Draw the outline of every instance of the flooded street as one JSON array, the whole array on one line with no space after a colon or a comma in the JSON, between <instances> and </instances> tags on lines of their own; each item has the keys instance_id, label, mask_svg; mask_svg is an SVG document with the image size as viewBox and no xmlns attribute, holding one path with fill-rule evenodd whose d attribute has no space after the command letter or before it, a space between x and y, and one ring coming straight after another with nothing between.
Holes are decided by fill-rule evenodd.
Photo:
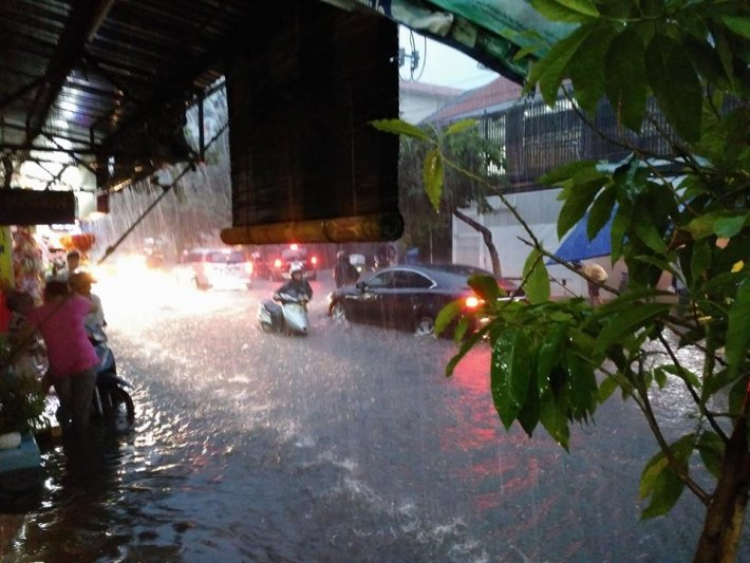
<instances>
[{"instance_id":1,"label":"flooded street","mask_svg":"<svg viewBox=\"0 0 750 563\"><path fill-rule=\"evenodd\" d=\"M642 467L656 450L655 442L635 407L615 399L601 409L595 426L574 429L569 455L541 431L531 441L518 428L504 432L489 395L488 349L477 349L461 364L454 378L446 379L442 371L454 348L450 340L416 340L412 335L368 326L336 324L325 316L325 296L332 286L325 273L313 284L312 333L306 339L261 333L255 320L258 301L269 297L276 285L259 281L251 291L203 292L179 287L157 276L131 286L99 284L120 374L135 384L136 427L124 435L101 433L85 451L64 451L62 446L48 446L43 453L47 479L40 504L27 514L10 561L447 561L451 562L690 561L704 509L687 492L669 516L639 524L638 483Z\"/></svg>"}]
</instances>

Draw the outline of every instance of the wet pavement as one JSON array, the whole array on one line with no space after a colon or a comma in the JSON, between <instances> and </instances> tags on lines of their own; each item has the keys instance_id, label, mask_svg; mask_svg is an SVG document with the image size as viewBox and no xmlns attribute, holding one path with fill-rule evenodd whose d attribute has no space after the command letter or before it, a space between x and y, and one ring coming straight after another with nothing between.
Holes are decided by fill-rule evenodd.
<instances>
[{"instance_id":1,"label":"wet pavement","mask_svg":"<svg viewBox=\"0 0 750 563\"><path fill-rule=\"evenodd\" d=\"M687 492L670 516L640 523L637 485L642 467L656 450L654 439L634 406L615 399L600 409L595 426L574 429L569 455L540 431L531 441L519 429L504 432L489 397L488 349L478 349L462 363L451 380L442 371L454 348L448 340L419 340L408 334L368 326L336 324L326 317L324 296L330 285L326 277L313 285L316 295L311 307L312 332L306 339L261 333L255 321L258 299L268 298L276 284L260 283L250 292L201 292L173 285L168 277L153 277L143 284L99 285L108 318L110 339L121 375L135 384L136 426L128 433L97 431L88 447L73 450L60 445L43 448L46 480L38 500L25 515L6 561L443 561L470 562L690 561L704 509ZM666 427L676 435L692 426L679 409L682 398L675 392L669 399L675 410Z\"/></svg>"}]
</instances>

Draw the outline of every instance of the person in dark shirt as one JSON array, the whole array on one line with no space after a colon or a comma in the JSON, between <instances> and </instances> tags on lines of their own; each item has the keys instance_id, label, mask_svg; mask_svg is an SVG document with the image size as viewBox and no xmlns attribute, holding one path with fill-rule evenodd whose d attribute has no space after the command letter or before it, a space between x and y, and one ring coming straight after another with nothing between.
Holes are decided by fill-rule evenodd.
<instances>
[{"instance_id":1,"label":"person in dark shirt","mask_svg":"<svg viewBox=\"0 0 750 563\"><path fill-rule=\"evenodd\" d=\"M339 251L337 254L337 261L334 270L334 280L337 288L356 283L359 277L359 273L356 268L349 260L349 255L344 251Z\"/></svg>"}]
</instances>

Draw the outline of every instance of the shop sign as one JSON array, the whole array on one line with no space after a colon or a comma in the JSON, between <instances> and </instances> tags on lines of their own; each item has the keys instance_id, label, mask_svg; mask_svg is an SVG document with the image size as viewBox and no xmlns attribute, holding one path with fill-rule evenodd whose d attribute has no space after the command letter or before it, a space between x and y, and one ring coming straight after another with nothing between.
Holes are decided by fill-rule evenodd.
<instances>
[{"instance_id":1,"label":"shop sign","mask_svg":"<svg viewBox=\"0 0 750 563\"><path fill-rule=\"evenodd\" d=\"M24 189L0 189L0 225L29 225L68 224L75 222L75 199L73 191L40 191Z\"/></svg>"}]
</instances>

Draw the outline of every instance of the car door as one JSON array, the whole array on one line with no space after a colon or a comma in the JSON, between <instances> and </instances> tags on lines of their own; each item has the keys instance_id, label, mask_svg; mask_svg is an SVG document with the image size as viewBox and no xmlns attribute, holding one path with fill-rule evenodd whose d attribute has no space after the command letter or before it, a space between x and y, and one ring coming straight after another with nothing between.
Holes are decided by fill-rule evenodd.
<instances>
[{"instance_id":1,"label":"car door","mask_svg":"<svg viewBox=\"0 0 750 563\"><path fill-rule=\"evenodd\" d=\"M355 321L379 324L384 324L384 315L382 303L383 296L386 291L392 287L392 272L388 271L381 271L363 282L357 284L355 291L347 295L345 307L350 318Z\"/></svg>"},{"instance_id":2,"label":"car door","mask_svg":"<svg viewBox=\"0 0 750 563\"><path fill-rule=\"evenodd\" d=\"M403 328L412 329L420 315L424 315L424 306L429 298L429 289L434 286L434 281L422 274L412 270L405 269L394 272L394 287L391 293L385 301L387 313L391 324Z\"/></svg>"}]
</instances>

